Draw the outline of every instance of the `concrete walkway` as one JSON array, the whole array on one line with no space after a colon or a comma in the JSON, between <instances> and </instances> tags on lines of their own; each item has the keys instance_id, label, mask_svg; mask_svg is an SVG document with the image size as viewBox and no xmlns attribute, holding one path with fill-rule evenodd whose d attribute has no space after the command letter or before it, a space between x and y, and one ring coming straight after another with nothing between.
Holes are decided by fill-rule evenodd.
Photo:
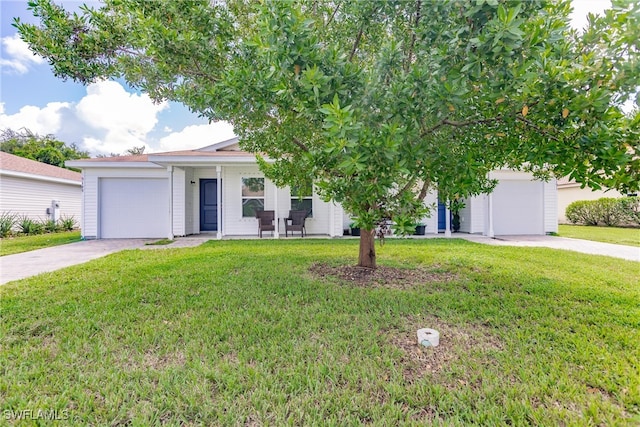
<instances>
[{"instance_id":1,"label":"concrete walkway","mask_svg":"<svg viewBox=\"0 0 640 427\"><path fill-rule=\"evenodd\" d=\"M633 261L640 262L640 247L621 245L555 236L499 236L493 239L483 236L455 233L452 237L462 238L468 240L481 243L499 246L542 247L573 251L587 254L607 256Z\"/></svg>"},{"instance_id":2,"label":"concrete walkway","mask_svg":"<svg viewBox=\"0 0 640 427\"><path fill-rule=\"evenodd\" d=\"M0 257L0 285L8 282L33 276L41 273L54 271L66 267L79 264L117 252L128 249L141 249L148 250L193 247L215 238L215 236L199 235L180 238L168 245L144 245L159 239L129 239L95 240L85 241L41 249L28 252ZM542 247L574 251L589 254L607 256L640 262L640 247L635 247L552 236L504 236L494 239L479 235L473 235L462 233L456 233L451 236L479 243L501 246ZM428 235L424 238L438 238L444 235Z\"/></svg>"},{"instance_id":3,"label":"concrete walkway","mask_svg":"<svg viewBox=\"0 0 640 427\"><path fill-rule=\"evenodd\" d=\"M41 273L53 271L70 266L79 264L127 249L163 249L189 247L197 246L211 239L211 236L195 236L176 239L176 241L168 245L145 245L160 239L112 239L83 241L0 257L0 285L12 281L34 276Z\"/></svg>"}]
</instances>

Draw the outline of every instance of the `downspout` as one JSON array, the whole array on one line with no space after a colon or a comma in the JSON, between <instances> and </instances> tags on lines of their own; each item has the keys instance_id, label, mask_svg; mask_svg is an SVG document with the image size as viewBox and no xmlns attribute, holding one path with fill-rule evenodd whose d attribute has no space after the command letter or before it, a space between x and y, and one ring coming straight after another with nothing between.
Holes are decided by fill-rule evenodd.
<instances>
[{"instance_id":1,"label":"downspout","mask_svg":"<svg viewBox=\"0 0 640 427\"><path fill-rule=\"evenodd\" d=\"M86 179L85 174L85 169L82 169L81 180L82 178L81 185L81 216L80 220L81 234L81 240L85 240L86 236L85 235L86 231L85 224L85 220L86 214L85 207L86 203L85 199L86 195L85 186ZM96 238L98 233L96 231ZM98 216L96 212L96 218Z\"/></svg>"},{"instance_id":2,"label":"downspout","mask_svg":"<svg viewBox=\"0 0 640 427\"><path fill-rule=\"evenodd\" d=\"M449 207L448 204L445 204L445 237L449 238L450 236L451 238L451 212Z\"/></svg>"},{"instance_id":3,"label":"downspout","mask_svg":"<svg viewBox=\"0 0 640 427\"><path fill-rule=\"evenodd\" d=\"M278 206L278 187L273 182L274 194L274 205L275 203L274 209L275 215L274 221L275 219L275 225L274 236L275 238L279 238L279 227Z\"/></svg>"},{"instance_id":4,"label":"downspout","mask_svg":"<svg viewBox=\"0 0 640 427\"><path fill-rule=\"evenodd\" d=\"M167 239L172 240L174 236L173 233L173 173L174 171L173 166L168 166L167 171L169 175L169 223Z\"/></svg>"}]
</instances>

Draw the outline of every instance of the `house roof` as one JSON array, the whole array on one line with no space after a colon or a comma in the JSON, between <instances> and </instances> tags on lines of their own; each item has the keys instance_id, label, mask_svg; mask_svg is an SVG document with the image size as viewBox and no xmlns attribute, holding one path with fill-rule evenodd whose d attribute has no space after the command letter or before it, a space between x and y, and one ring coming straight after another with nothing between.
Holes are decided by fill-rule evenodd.
<instances>
[{"instance_id":1,"label":"house roof","mask_svg":"<svg viewBox=\"0 0 640 427\"><path fill-rule=\"evenodd\" d=\"M82 180L82 175L77 172L44 163L21 157L4 152L0 152L0 170L16 172L23 174L81 182Z\"/></svg>"},{"instance_id":2,"label":"house roof","mask_svg":"<svg viewBox=\"0 0 640 427\"><path fill-rule=\"evenodd\" d=\"M208 146L196 149L122 156L105 157L77 160L68 162L69 165L77 167L99 167L107 162L110 167L119 164L125 168L125 165L136 166L141 166L145 163L158 165L170 163L175 164L188 164L190 163L199 164L217 160L223 162L230 162L234 161L239 162L252 161L256 156L252 153L244 151L238 149L238 137Z\"/></svg>"}]
</instances>

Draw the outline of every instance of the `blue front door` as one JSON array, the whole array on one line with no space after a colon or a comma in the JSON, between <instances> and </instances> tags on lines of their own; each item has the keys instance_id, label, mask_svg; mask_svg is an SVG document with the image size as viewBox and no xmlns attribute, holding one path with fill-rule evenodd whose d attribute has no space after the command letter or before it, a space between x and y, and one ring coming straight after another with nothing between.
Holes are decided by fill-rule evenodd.
<instances>
[{"instance_id":1,"label":"blue front door","mask_svg":"<svg viewBox=\"0 0 640 427\"><path fill-rule=\"evenodd\" d=\"M446 229L446 207L444 203L439 200L438 203L438 231L445 231Z\"/></svg>"},{"instance_id":2,"label":"blue front door","mask_svg":"<svg viewBox=\"0 0 640 427\"><path fill-rule=\"evenodd\" d=\"M200 179L200 231L218 231L218 219L217 214L218 206L217 179Z\"/></svg>"}]
</instances>

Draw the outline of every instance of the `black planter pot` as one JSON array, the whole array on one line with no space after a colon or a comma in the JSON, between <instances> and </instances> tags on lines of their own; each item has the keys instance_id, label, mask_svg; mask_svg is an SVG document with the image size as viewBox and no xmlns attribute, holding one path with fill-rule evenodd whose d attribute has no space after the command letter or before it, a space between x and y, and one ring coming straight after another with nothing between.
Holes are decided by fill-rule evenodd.
<instances>
[{"instance_id":1,"label":"black planter pot","mask_svg":"<svg viewBox=\"0 0 640 427\"><path fill-rule=\"evenodd\" d=\"M351 228L351 235L354 236L360 236L360 228Z\"/></svg>"},{"instance_id":2,"label":"black planter pot","mask_svg":"<svg viewBox=\"0 0 640 427\"><path fill-rule=\"evenodd\" d=\"M458 232L460 229L460 218L459 214L454 214L452 220L452 224L453 230L454 232Z\"/></svg>"},{"instance_id":3,"label":"black planter pot","mask_svg":"<svg viewBox=\"0 0 640 427\"><path fill-rule=\"evenodd\" d=\"M424 225L417 225L415 228L414 236L415 235L425 235L426 230L426 226Z\"/></svg>"}]
</instances>

